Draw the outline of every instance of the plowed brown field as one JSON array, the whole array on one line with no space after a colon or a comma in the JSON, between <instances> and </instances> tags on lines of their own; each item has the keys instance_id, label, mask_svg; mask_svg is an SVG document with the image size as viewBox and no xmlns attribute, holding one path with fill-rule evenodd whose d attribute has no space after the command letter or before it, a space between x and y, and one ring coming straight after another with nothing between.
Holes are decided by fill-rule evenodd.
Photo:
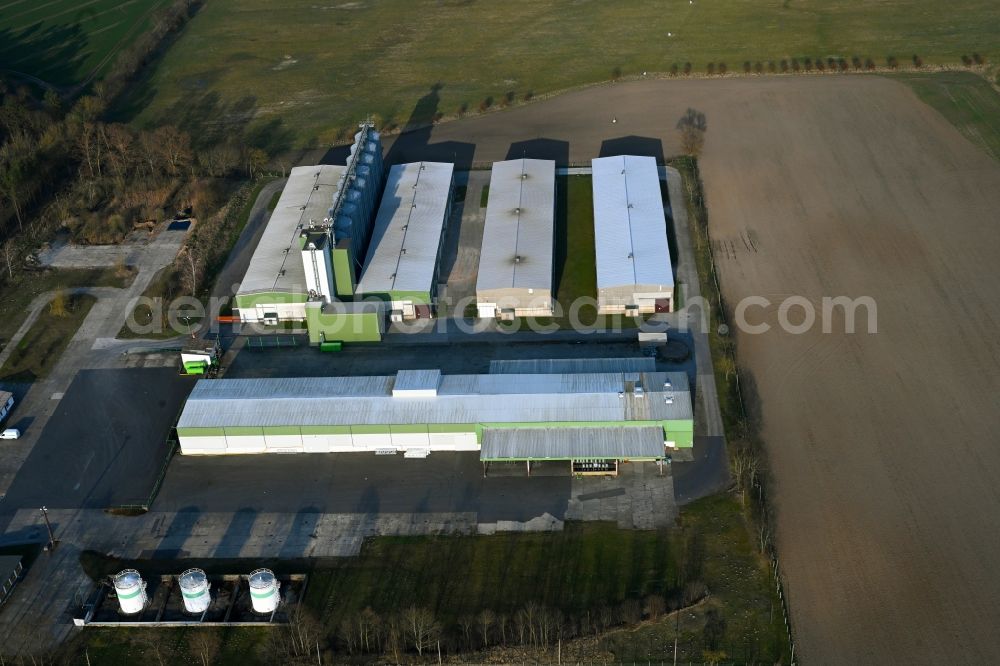
<instances>
[{"instance_id":1,"label":"plowed brown field","mask_svg":"<svg viewBox=\"0 0 1000 666\"><path fill-rule=\"evenodd\" d=\"M775 305L750 310L751 321L776 323L778 302L797 294L818 305L823 296L873 297L878 305L878 333L857 332L822 333L819 322L808 334L738 334L739 356L760 409L776 487L779 542L800 656L810 663L1000 663L1000 395L1000 166L902 85L879 77L829 77L641 82L585 90L510 111L439 126L430 134L430 144L456 140L476 143L475 160L504 159L511 143L543 137L567 142L571 160L597 157L603 141L629 135L662 139L666 156L680 151L673 125L688 106L705 112L710 127L701 165L723 291L730 305L753 294L768 297Z\"/></svg>"}]
</instances>

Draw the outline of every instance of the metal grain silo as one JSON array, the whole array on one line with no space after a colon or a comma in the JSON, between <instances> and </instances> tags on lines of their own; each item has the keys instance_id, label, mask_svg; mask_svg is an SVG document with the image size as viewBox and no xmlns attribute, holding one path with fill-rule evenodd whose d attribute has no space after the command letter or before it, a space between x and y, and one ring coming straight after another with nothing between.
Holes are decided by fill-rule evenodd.
<instances>
[{"instance_id":1,"label":"metal grain silo","mask_svg":"<svg viewBox=\"0 0 1000 666\"><path fill-rule=\"evenodd\" d=\"M262 614L269 614L276 610L280 602L279 583L271 570L263 568L252 572L249 577L249 584L252 606L255 613Z\"/></svg>"},{"instance_id":2,"label":"metal grain silo","mask_svg":"<svg viewBox=\"0 0 1000 666\"><path fill-rule=\"evenodd\" d=\"M179 585L181 590L184 606L186 611L193 614L200 614L206 611L211 603L210 584L204 571L200 569L194 568L182 573L179 577Z\"/></svg>"},{"instance_id":3,"label":"metal grain silo","mask_svg":"<svg viewBox=\"0 0 1000 666\"><path fill-rule=\"evenodd\" d=\"M133 615L142 612L148 600L146 592L146 585L138 571L131 569L125 569L113 577L113 582L122 614Z\"/></svg>"}]
</instances>

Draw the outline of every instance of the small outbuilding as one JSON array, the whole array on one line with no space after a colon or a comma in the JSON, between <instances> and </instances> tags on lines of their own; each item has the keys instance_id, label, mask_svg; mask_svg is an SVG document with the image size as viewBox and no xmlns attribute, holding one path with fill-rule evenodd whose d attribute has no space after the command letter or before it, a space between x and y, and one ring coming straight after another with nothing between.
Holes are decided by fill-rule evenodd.
<instances>
[{"instance_id":1,"label":"small outbuilding","mask_svg":"<svg viewBox=\"0 0 1000 666\"><path fill-rule=\"evenodd\" d=\"M598 297L599 314L671 312L674 308L674 283L658 167L654 158L628 155L593 159L592 164L592 177Z\"/></svg>"},{"instance_id":2,"label":"small outbuilding","mask_svg":"<svg viewBox=\"0 0 1000 666\"><path fill-rule=\"evenodd\" d=\"M512 318L516 316L551 316L553 312L553 259L555 200L555 162L550 160L518 159L493 163L476 291L478 316L485 318Z\"/></svg>"}]
</instances>

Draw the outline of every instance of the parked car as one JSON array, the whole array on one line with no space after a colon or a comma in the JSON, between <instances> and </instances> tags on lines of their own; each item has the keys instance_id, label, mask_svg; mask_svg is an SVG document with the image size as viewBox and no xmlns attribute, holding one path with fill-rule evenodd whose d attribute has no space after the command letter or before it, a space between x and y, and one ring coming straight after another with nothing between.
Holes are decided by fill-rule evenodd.
<instances>
[{"instance_id":1,"label":"parked car","mask_svg":"<svg viewBox=\"0 0 1000 666\"><path fill-rule=\"evenodd\" d=\"M19 438L20 434L19 430L15 428L4 429L0 435L0 440L15 440Z\"/></svg>"}]
</instances>

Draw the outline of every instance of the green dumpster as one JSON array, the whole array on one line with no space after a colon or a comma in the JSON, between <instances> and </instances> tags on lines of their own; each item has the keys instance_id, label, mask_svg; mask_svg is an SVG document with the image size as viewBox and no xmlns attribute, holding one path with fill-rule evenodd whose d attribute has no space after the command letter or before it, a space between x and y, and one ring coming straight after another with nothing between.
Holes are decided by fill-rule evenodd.
<instances>
[{"instance_id":1,"label":"green dumpster","mask_svg":"<svg viewBox=\"0 0 1000 666\"><path fill-rule=\"evenodd\" d=\"M338 352L342 350L342 341L327 341L325 342L321 342L319 346L321 352Z\"/></svg>"},{"instance_id":2,"label":"green dumpster","mask_svg":"<svg viewBox=\"0 0 1000 666\"><path fill-rule=\"evenodd\" d=\"M197 374L198 375L205 374L208 367L208 363L201 361L190 361L184 363L184 368L185 374L193 375Z\"/></svg>"}]
</instances>

